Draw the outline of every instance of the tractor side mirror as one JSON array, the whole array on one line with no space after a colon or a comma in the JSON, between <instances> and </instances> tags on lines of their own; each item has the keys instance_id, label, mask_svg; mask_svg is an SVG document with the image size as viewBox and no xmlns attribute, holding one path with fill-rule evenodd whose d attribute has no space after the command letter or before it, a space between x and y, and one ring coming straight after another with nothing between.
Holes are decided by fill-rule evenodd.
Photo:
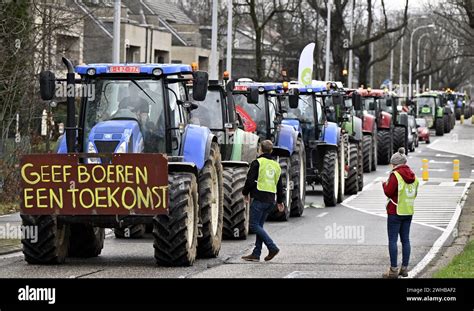
<instances>
[{"instance_id":1,"label":"tractor side mirror","mask_svg":"<svg viewBox=\"0 0 474 311\"><path fill-rule=\"evenodd\" d=\"M249 88L249 93L247 97L247 102L250 104L258 104L259 100L259 92L258 88Z\"/></svg>"},{"instance_id":2,"label":"tractor side mirror","mask_svg":"<svg viewBox=\"0 0 474 311\"><path fill-rule=\"evenodd\" d=\"M232 80L228 82L227 81L226 88L226 92L232 92L235 88L235 82L236 81Z\"/></svg>"},{"instance_id":3,"label":"tractor side mirror","mask_svg":"<svg viewBox=\"0 0 474 311\"><path fill-rule=\"evenodd\" d=\"M352 95L352 105L356 111L360 111L362 108L362 102L361 95L359 93L355 92Z\"/></svg>"},{"instance_id":4,"label":"tractor side mirror","mask_svg":"<svg viewBox=\"0 0 474 311\"><path fill-rule=\"evenodd\" d=\"M290 90L289 99L289 105L291 109L295 109L298 108L299 102L299 90L297 89L292 89Z\"/></svg>"},{"instance_id":5,"label":"tractor side mirror","mask_svg":"<svg viewBox=\"0 0 474 311\"><path fill-rule=\"evenodd\" d=\"M208 88L208 73L206 72L201 71L197 71L193 73L193 99L196 101L204 101L206 97Z\"/></svg>"},{"instance_id":6,"label":"tractor side mirror","mask_svg":"<svg viewBox=\"0 0 474 311\"><path fill-rule=\"evenodd\" d=\"M54 98L56 86L55 85L56 79L54 73L50 71L44 71L40 73L40 91L42 100L49 101L47 100L51 100Z\"/></svg>"}]
</instances>

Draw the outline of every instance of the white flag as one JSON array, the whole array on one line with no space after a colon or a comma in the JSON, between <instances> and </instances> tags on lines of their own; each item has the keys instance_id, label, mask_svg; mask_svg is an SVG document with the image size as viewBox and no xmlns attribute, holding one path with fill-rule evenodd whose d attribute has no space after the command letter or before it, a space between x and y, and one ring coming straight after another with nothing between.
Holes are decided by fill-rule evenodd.
<instances>
[{"instance_id":1,"label":"white flag","mask_svg":"<svg viewBox=\"0 0 474 311\"><path fill-rule=\"evenodd\" d=\"M301 54L299 64L299 68L298 81L300 85L307 86L311 85L312 81L313 71L313 62L314 64L313 56L315 47L315 43L309 43L303 50Z\"/></svg>"}]
</instances>

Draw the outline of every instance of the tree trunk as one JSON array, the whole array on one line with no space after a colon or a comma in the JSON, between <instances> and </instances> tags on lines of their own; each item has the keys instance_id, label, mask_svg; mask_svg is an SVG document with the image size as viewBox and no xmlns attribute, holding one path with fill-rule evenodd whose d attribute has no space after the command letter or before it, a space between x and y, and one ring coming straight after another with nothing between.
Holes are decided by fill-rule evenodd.
<instances>
[{"instance_id":1,"label":"tree trunk","mask_svg":"<svg viewBox=\"0 0 474 311\"><path fill-rule=\"evenodd\" d=\"M359 62L359 86L363 84L366 88L370 79L368 79L370 66L371 57L369 48L369 44L360 49L358 54Z\"/></svg>"},{"instance_id":2,"label":"tree trunk","mask_svg":"<svg viewBox=\"0 0 474 311\"><path fill-rule=\"evenodd\" d=\"M256 73L257 77L255 78L259 81L262 81L264 76L264 69L262 65L263 62L262 57L262 32L260 29L256 29L255 33L256 35L255 47L256 67Z\"/></svg>"}]
</instances>

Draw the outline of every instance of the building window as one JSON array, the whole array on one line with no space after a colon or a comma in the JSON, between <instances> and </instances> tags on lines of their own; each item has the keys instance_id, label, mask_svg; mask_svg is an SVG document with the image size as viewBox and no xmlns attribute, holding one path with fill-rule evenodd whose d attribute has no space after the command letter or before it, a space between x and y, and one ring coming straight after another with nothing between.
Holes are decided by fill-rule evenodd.
<instances>
[{"instance_id":1,"label":"building window","mask_svg":"<svg viewBox=\"0 0 474 311\"><path fill-rule=\"evenodd\" d=\"M136 63L140 62L140 47L136 46L128 46L126 50L126 62L129 63Z\"/></svg>"}]
</instances>

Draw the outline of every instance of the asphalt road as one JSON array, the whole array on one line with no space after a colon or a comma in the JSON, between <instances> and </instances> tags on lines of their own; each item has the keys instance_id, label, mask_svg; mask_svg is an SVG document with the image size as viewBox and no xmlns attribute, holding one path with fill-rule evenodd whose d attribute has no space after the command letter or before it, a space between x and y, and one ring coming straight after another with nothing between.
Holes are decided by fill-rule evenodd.
<instances>
[{"instance_id":1,"label":"asphalt road","mask_svg":"<svg viewBox=\"0 0 474 311\"><path fill-rule=\"evenodd\" d=\"M387 267L389 263L386 232L386 218L382 215L373 214L340 205L330 208L324 207L320 189L308 188L307 205L303 216L299 218L291 218L289 222L270 222L265 225L270 234L281 250L280 254L271 262L250 263L241 261L240 257L250 252L253 246L255 235L244 241L224 241L218 259L197 260L193 267L177 268L166 268L156 266L153 256L153 249L151 236L138 240L119 240L108 234L102 254L98 257L90 259L68 259L66 264L58 266L35 266L26 264L20 252L0 257L0 277L5 278L173 278L191 277L196 278L245 278L249 277L282 278L359 278L363 277L378 278ZM432 137L430 146L422 142L416 152L409 154L409 164L420 177L422 161L425 157L430 160L430 180L450 181L452 170L452 160L456 158L461 161L461 181L465 181L473 176L474 165L472 147L474 139L474 127L468 119L464 125L457 125L453 133L440 138ZM445 229L419 222L412 225L411 235L412 253L410 266L416 265L429 251ZM360 196L366 195L371 187L376 187L377 181L388 176L389 166L378 166L378 171L364 175L364 181L367 186ZM0 217L0 224L18 221L18 215ZM434 190L433 204L442 199ZM383 196L383 192L372 188L376 196ZM456 155L451 152L461 152L466 155ZM266 248L262 253L266 256Z\"/></svg>"}]
</instances>

